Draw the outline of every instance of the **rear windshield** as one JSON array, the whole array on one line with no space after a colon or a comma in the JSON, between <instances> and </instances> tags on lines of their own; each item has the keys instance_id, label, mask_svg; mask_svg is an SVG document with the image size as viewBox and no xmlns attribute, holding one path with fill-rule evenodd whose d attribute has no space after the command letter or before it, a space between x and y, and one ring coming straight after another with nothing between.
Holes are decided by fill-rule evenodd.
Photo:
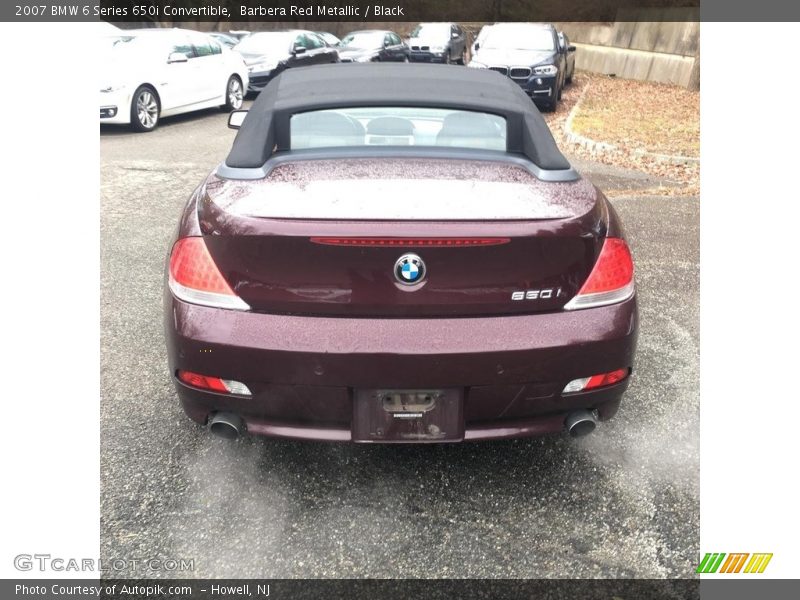
<instances>
[{"instance_id":1,"label":"rear windshield","mask_svg":"<svg viewBox=\"0 0 800 600\"><path fill-rule=\"evenodd\" d=\"M294 149L355 146L389 145L394 146L436 146L506 151L506 122L504 117L488 113L447 109L404 107L360 107L313 111L292 115L290 123L290 147Z\"/></svg>"}]
</instances>

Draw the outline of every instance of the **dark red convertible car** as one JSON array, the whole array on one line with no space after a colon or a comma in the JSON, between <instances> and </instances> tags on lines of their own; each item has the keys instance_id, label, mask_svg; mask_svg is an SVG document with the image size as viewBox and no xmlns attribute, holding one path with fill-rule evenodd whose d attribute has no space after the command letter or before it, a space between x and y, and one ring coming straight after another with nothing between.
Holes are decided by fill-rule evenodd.
<instances>
[{"instance_id":1,"label":"dark red convertible car","mask_svg":"<svg viewBox=\"0 0 800 600\"><path fill-rule=\"evenodd\" d=\"M168 259L165 295L165 318L170 372L186 414L215 433L230 438L247 433L287 438L365 442L449 442L530 436L563 431L582 436L615 414L630 378L638 332L632 258L614 209L598 189L569 166L532 101L513 81L492 71L432 65L366 64L300 68L286 71L269 83L244 117L227 159L197 187L186 205ZM244 115L231 113L232 127Z\"/></svg>"}]
</instances>

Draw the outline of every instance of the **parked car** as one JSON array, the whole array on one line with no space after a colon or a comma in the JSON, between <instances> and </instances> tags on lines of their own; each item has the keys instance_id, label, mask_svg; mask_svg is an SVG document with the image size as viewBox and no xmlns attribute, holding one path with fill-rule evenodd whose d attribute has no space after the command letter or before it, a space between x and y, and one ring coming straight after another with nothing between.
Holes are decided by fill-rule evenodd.
<instances>
[{"instance_id":1,"label":"parked car","mask_svg":"<svg viewBox=\"0 0 800 600\"><path fill-rule=\"evenodd\" d=\"M329 46L314 32L302 30L288 30L286 31L262 32L254 33L244 38L234 49L243 57L250 74L248 92L260 92L278 74L287 69L294 67L339 62L338 50Z\"/></svg>"},{"instance_id":2,"label":"parked car","mask_svg":"<svg viewBox=\"0 0 800 600\"><path fill-rule=\"evenodd\" d=\"M334 47L338 45L340 41L338 37L328 32L321 32L317 31L316 34L320 37L330 46Z\"/></svg>"},{"instance_id":3,"label":"parked car","mask_svg":"<svg viewBox=\"0 0 800 600\"><path fill-rule=\"evenodd\" d=\"M555 110L560 99L565 81L566 54L559 49L557 30L552 25L527 23L500 23L492 26L482 42L477 45L477 50L469 64L470 67L491 69L511 78L539 105L548 110Z\"/></svg>"},{"instance_id":4,"label":"parked car","mask_svg":"<svg viewBox=\"0 0 800 600\"><path fill-rule=\"evenodd\" d=\"M615 209L589 180L581 177L560 152L541 114L516 83L489 70L444 68L436 66L367 63L291 69L279 74L248 110L231 113L228 125L240 128L228 157L203 180L186 204L167 261L163 304L169 372L187 416L231 439L244 433L288 438L366 442L448 442L530 436L562 431L581 436L614 415L631 376L638 326L632 259Z\"/></svg>"},{"instance_id":5,"label":"parked car","mask_svg":"<svg viewBox=\"0 0 800 600\"><path fill-rule=\"evenodd\" d=\"M217 32L209 32L208 36L209 35L217 41L229 48L233 48L235 46L239 43L239 39L231 35L223 33Z\"/></svg>"},{"instance_id":6,"label":"parked car","mask_svg":"<svg viewBox=\"0 0 800 600\"><path fill-rule=\"evenodd\" d=\"M559 46L560 51L565 54L565 83L568 84L572 83L575 69L576 49L575 45L571 45L568 36L563 32L558 32Z\"/></svg>"},{"instance_id":7,"label":"parked car","mask_svg":"<svg viewBox=\"0 0 800 600\"><path fill-rule=\"evenodd\" d=\"M462 28L456 23L420 23L412 32L408 44L410 49L409 60L413 62L432 62L465 64L467 43L466 36Z\"/></svg>"},{"instance_id":8,"label":"parked car","mask_svg":"<svg viewBox=\"0 0 800 600\"><path fill-rule=\"evenodd\" d=\"M378 62L383 61L408 62L408 48L398 35L392 31L380 30L360 30L349 33L343 38L338 46L338 50L341 62Z\"/></svg>"},{"instance_id":9,"label":"parked car","mask_svg":"<svg viewBox=\"0 0 800 600\"><path fill-rule=\"evenodd\" d=\"M249 80L247 70L240 56L234 53L206 34L180 29L126 30L123 36L103 37L101 55L101 83L99 92L100 124L130 124L134 130L142 132L154 130L162 117L219 106L231 111L241 107L245 90Z\"/></svg>"}]
</instances>

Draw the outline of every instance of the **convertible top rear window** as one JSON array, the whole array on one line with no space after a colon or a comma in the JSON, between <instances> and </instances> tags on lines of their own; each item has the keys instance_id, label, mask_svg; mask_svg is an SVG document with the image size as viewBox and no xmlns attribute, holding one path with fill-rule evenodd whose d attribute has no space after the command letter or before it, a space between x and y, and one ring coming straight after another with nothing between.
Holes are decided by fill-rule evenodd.
<instances>
[{"instance_id":1,"label":"convertible top rear window","mask_svg":"<svg viewBox=\"0 0 800 600\"><path fill-rule=\"evenodd\" d=\"M290 120L290 149L297 149L354 146L438 146L502 151L506 151L506 120L501 116L483 112L421 107L401 107L382 106L370 107L345 108L311 111L293 115Z\"/></svg>"},{"instance_id":2,"label":"convertible top rear window","mask_svg":"<svg viewBox=\"0 0 800 600\"><path fill-rule=\"evenodd\" d=\"M455 69L447 66L366 63L324 65L285 70L271 81L255 100L241 126L225 164L232 169L261 169L272 156L293 151L304 145L308 148L330 148L356 144L349 152L401 151L406 154L423 151L446 153L446 149L434 146L452 145L454 153L502 149L509 159L524 159L541 170L560 171L567 178L577 177L566 158L561 154L546 123L526 93L509 78L487 69ZM310 123L314 118L331 117L335 112L347 121L347 130L334 129L332 118L326 126ZM379 118L399 119L411 123L412 130L404 123L406 135L397 136L399 121L372 124ZM398 137L406 137L407 144L400 144Z\"/></svg>"}]
</instances>

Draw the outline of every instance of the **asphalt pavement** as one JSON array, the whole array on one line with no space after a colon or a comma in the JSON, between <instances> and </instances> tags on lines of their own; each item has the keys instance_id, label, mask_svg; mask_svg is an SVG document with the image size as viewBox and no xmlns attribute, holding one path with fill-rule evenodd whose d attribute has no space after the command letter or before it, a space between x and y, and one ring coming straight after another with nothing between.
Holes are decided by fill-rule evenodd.
<instances>
[{"instance_id":1,"label":"asphalt pavement","mask_svg":"<svg viewBox=\"0 0 800 600\"><path fill-rule=\"evenodd\" d=\"M194 559L194 570L173 572L131 569L115 575L201 577L551 577L693 577L699 549L699 198L636 195L662 182L638 173L576 160L575 164L602 188L617 190L613 202L623 220L636 261L641 327L634 377L617 416L586 438L575 440L563 435L527 440L423 446L372 446L296 442L246 437L234 442L214 438L183 415L168 376L162 326L163 271L167 248L185 199L227 152L234 135L220 111L207 111L164 120L155 132L139 135L117 128L101 129L101 556L105 559Z\"/></svg>"}]
</instances>

